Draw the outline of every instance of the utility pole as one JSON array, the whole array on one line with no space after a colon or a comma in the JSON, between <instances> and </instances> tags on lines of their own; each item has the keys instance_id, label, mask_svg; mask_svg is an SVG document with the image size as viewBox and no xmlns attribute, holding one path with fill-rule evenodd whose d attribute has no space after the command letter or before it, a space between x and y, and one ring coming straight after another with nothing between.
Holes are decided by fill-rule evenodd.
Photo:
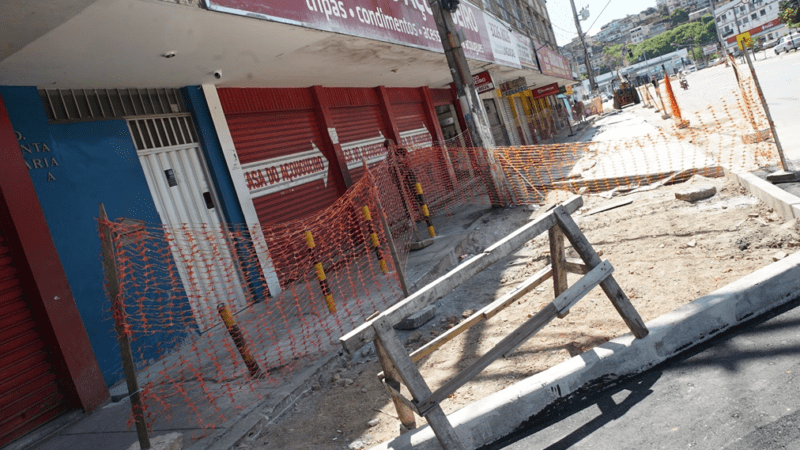
<instances>
[{"instance_id":1,"label":"utility pole","mask_svg":"<svg viewBox=\"0 0 800 450\"><path fill-rule=\"evenodd\" d=\"M584 52L585 62L587 70L587 74L590 81L590 87L593 93L597 91L597 87L591 65L591 63L581 27L580 22L574 2L574 0L570 0L576 27Z\"/></svg>"},{"instance_id":2,"label":"utility pole","mask_svg":"<svg viewBox=\"0 0 800 450\"><path fill-rule=\"evenodd\" d=\"M457 30L452 18L451 12L442 7L441 2L448 2L449 8L454 10L452 0L431 0L430 4L454 83L456 91L471 137L473 147L494 148L495 144L490 129L488 117L482 102L479 97L465 56ZM456 7L459 1L455 1Z\"/></svg>"},{"instance_id":3,"label":"utility pole","mask_svg":"<svg viewBox=\"0 0 800 450\"><path fill-rule=\"evenodd\" d=\"M460 0L428 0L436 23L464 118L467 124L472 142L472 146L485 149L484 154L488 164L488 172L479 169L479 175L483 180L489 192L489 196L493 206L503 206L503 196L507 194L504 184L504 175L495 162L493 150L495 145L488 119L483 103L479 97L461 44L461 40L451 14L458 6Z\"/></svg>"}]
</instances>

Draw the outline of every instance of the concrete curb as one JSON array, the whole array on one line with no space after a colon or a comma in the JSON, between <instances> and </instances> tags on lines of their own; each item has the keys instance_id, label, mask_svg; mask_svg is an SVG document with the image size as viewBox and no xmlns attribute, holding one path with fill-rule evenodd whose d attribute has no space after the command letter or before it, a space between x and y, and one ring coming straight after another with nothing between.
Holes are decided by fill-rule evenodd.
<instances>
[{"instance_id":1,"label":"concrete curb","mask_svg":"<svg viewBox=\"0 0 800 450\"><path fill-rule=\"evenodd\" d=\"M788 192L750 173L737 173L725 170L725 176L729 179L744 187L766 204L781 215L784 219L789 220L800 217L800 199Z\"/></svg>"},{"instance_id":2,"label":"concrete curb","mask_svg":"<svg viewBox=\"0 0 800 450\"><path fill-rule=\"evenodd\" d=\"M707 340L723 331L765 313L790 301L800 293L800 256L799 252L744 277L726 286L647 323L650 335L638 340L627 334L566 361L448 415L450 421L467 448L476 448L493 442L513 432L531 417L559 399L595 382L640 373ZM782 214L791 213L790 219L795 216L800 200L753 175L727 174ZM426 426L376 446L373 450L392 449L441 449L440 445L430 428Z\"/></svg>"}]
</instances>

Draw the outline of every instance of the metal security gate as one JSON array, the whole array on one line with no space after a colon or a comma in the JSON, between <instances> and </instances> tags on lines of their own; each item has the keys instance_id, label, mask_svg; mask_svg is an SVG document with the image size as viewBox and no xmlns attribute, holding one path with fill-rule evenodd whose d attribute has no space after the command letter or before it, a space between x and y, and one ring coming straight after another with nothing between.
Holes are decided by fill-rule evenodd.
<instances>
[{"instance_id":1,"label":"metal security gate","mask_svg":"<svg viewBox=\"0 0 800 450\"><path fill-rule=\"evenodd\" d=\"M509 146L508 134L502 121L500 118L496 99L483 99L484 106L488 116L489 122L495 145L500 146Z\"/></svg>"},{"instance_id":2,"label":"metal security gate","mask_svg":"<svg viewBox=\"0 0 800 450\"><path fill-rule=\"evenodd\" d=\"M512 146L518 146L523 145L521 141L514 116L509 103L509 98L505 97L497 99L498 106L498 110L504 122L509 140L509 144Z\"/></svg>"},{"instance_id":3,"label":"metal security gate","mask_svg":"<svg viewBox=\"0 0 800 450\"><path fill-rule=\"evenodd\" d=\"M223 219L217 207L217 197L210 181L190 114L184 114L128 118L128 125L157 210L167 231L172 253L198 326L203 330L220 323L216 305L223 303L236 310L244 308L247 304L238 262L232 254L223 233L219 232Z\"/></svg>"},{"instance_id":4,"label":"metal security gate","mask_svg":"<svg viewBox=\"0 0 800 450\"><path fill-rule=\"evenodd\" d=\"M43 341L25 295L5 237L0 229L0 448L30 431L64 413L69 409L66 399L62 394L51 363L47 347Z\"/></svg>"},{"instance_id":5,"label":"metal security gate","mask_svg":"<svg viewBox=\"0 0 800 450\"><path fill-rule=\"evenodd\" d=\"M527 145L533 145L535 142L531 135L530 128L528 125L522 104L521 98L517 97L513 97L514 104L517 114L517 118L519 122L519 127L522 131Z\"/></svg>"}]
</instances>

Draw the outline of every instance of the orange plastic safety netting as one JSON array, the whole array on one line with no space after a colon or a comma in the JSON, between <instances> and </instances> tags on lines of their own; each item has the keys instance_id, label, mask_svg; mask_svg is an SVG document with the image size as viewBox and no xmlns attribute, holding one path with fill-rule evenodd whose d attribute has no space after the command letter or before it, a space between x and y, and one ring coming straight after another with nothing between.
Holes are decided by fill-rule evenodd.
<instances>
[{"instance_id":1,"label":"orange plastic safety netting","mask_svg":"<svg viewBox=\"0 0 800 450\"><path fill-rule=\"evenodd\" d=\"M100 223L113 231L112 249L119 275L121 314L133 344L147 419L152 423L179 413L206 428L211 428L267 397L292 371L334 348L339 337L356 327L376 311L382 311L404 297L397 269L405 267L411 243L436 235L437 223L468 204L497 205L545 204L550 192L600 192L700 174L718 175L722 169L751 170L778 163L774 144L767 139L747 139L764 129L766 121L749 76L730 61L708 73L708 84L699 100L675 85L671 95L664 85L637 87L644 105L669 112L678 107L689 126L661 126L645 132L585 142L485 149L473 146L468 134L461 134L441 146L410 149L388 148L385 159L371 165L336 203L303 219L269 226L224 224L219 226L186 224L178 228L127 221Z\"/></svg>"},{"instance_id":2,"label":"orange plastic safety netting","mask_svg":"<svg viewBox=\"0 0 800 450\"><path fill-rule=\"evenodd\" d=\"M240 225L164 227L123 221L100 223L112 229L113 247L121 290L117 300L121 303L133 347L147 419L151 422L179 411L203 427L213 427L268 395L271 387L281 382L302 358L312 359L334 346L338 338L368 317L397 301L402 294L379 219L375 186L366 178L326 210L314 216L264 229ZM265 255L271 255L282 286L281 293L268 297Z\"/></svg>"}]
</instances>

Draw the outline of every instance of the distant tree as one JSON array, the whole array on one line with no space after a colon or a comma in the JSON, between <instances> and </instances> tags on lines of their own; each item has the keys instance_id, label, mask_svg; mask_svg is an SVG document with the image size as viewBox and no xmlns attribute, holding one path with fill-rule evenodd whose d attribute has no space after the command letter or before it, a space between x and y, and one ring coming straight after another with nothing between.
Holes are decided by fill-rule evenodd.
<instances>
[{"instance_id":1,"label":"distant tree","mask_svg":"<svg viewBox=\"0 0 800 450\"><path fill-rule=\"evenodd\" d=\"M649 15L654 13L657 12L656 8L652 7L650 7L645 10L645 14Z\"/></svg>"},{"instance_id":2,"label":"distant tree","mask_svg":"<svg viewBox=\"0 0 800 450\"><path fill-rule=\"evenodd\" d=\"M625 47L621 44L612 44L614 45L609 45L603 48L604 61L604 65L608 67L609 71L614 69L622 65L624 58L623 52Z\"/></svg>"},{"instance_id":3,"label":"distant tree","mask_svg":"<svg viewBox=\"0 0 800 450\"><path fill-rule=\"evenodd\" d=\"M673 26L675 26L688 21L689 17L688 18L688 13L685 9L677 8L669 16Z\"/></svg>"},{"instance_id":4,"label":"distant tree","mask_svg":"<svg viewBox=\"0 0 800 450\"><path fill-rule=\"evenodd\" d=\"M779 12L778 16L781 22L786 24L790 28L800 27L800 0L782 0L779 5Z\"/></svg>"},{"instance_id":5,"label":"distant tree","mask_svg":"<svg viewBox=\"0 0 800 450\"><path fill-rule=\"evenodd\" d=\"M658 11L660 15L666 18L668 18L670 16L668 8L666 5L667 4L662 4L658 6Z\"/></svg>"},{"instance_id":6,"label":"distant tree","mask_svg":"<svg viewBox=\"0 0 800 450\"><path fill-rule=\"evenodd\" d=\"M647 58L652 58L664 54L672 52L682 47L691 49L698 48L710 43L717 42L716 29L714 21L710 21L705 23L699 22L693 22L684 24L650 38L631 48L634 60L643 60Z\"/></svg>"}]
</instances>

